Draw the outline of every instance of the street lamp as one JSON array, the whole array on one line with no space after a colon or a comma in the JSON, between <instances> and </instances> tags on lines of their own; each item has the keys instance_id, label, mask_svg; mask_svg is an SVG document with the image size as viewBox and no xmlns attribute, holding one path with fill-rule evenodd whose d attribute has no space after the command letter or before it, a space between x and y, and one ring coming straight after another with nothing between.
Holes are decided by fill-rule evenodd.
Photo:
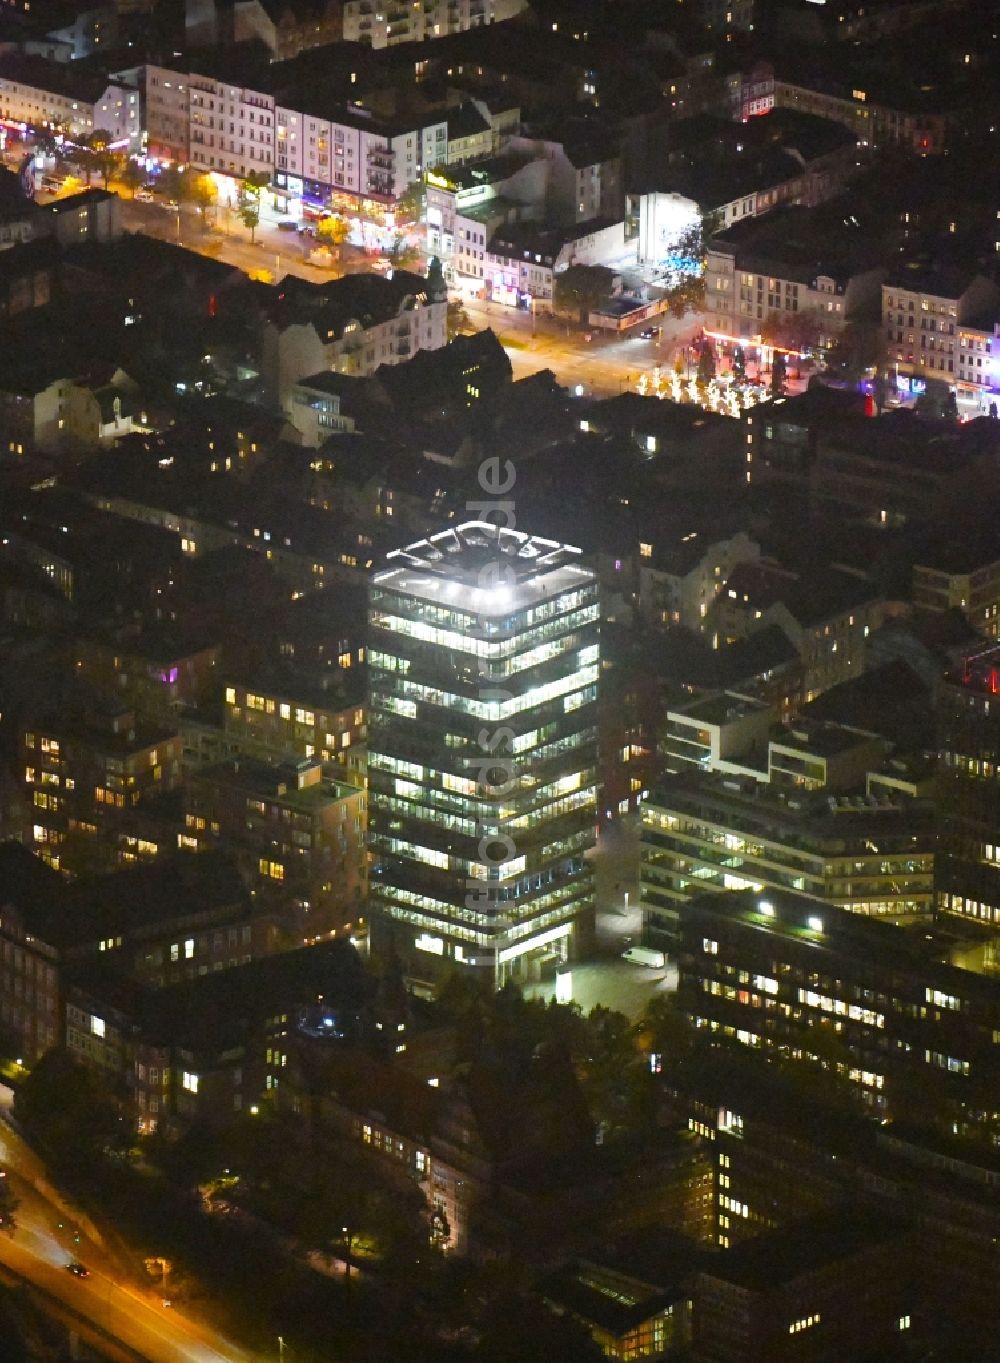
<instances>
[{"instance_id":1,"label":"street lamp","mask_svg":"<svg viewBox=\"0 0 1000 1363\"><path fill-rule=\"evenodd\" d=\"M279 1363L284 1359L285 1347L285 1342L282 1335L278 1335L277 1337L279 1349Z\"/></svg>"}]
</instances>

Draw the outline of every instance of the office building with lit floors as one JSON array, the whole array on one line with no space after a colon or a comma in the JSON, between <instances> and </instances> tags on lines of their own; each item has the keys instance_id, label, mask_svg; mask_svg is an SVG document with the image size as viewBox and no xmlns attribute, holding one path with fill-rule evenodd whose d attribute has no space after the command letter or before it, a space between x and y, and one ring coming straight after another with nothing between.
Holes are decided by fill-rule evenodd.
<instances>
[{"instance_id":1,"label":"office building with lit floors","mask_svg":"<svg viewBox=\"0 0 1000 1363\"><path fill-rule=\"evenodd\" d=\"M415 980L431 980L452 969L473 970L498 986L510 978L536 978L586 949L593 921L591 873L584 854L594 841L597 804L597 702L600 612L597 579L573 547L475 520L394 551L373 578L370 592L369 661L371 696L369 731L370 842L373 859L370 918L373 948L394 951L405 972Z\"/></svg>"},{"instance_id":2,"label":"office building with lit floors","mask_svg":"<svg viewBox=\"0 0 1000 1363\"><path fill-rule=\"evenodd\" d=\"M960 666L947 675L938 695L938 839L935 866L936 897L939 910L994 927L1000 924L1000 646L992 644L965 658Z\"/></svg>"},{"instance_id":3,"label":"office building with lit floors","mask_svg":"<svg viewBox=\"0 0 1000 1363\"><path fill-rule=\"evenodd\" d=\"M902 927L783 890L769 890L765 896L749 891L702 895L682 906L680 926L678 1003L705 1040L720 1049L767 1064L796 1065L845 1080L870 1115L908 1121L992 1146L1000 1145L1000 979L992 946L970 951L969 943L928 933L925 923Z\"/></svg>"}]
</instances>

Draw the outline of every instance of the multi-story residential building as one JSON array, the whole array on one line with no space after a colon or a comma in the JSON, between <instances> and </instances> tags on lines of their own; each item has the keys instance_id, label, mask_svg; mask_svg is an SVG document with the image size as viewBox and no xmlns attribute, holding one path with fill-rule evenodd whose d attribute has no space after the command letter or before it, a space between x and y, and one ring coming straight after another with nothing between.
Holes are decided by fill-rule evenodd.
<instances>
[{"instance_id":1,"label":"multi-story residential building","mask_svg":"<svg viewBox=\"0 0 1000 1363\"><path fill-rule=\"evenodd\" d=\"M921 609L936 612L961 610L975 630L991 638L1000 636L1000 548L992 524L987 528L973 526L956 535L950 525L946 537L926 543L919 551L913 567L912 594L914 605Z\"/></svg>"},{"instance_id":2,"label":"multi-story residential building","mask_svg":"<svg viewBox=\"0 0 1000 1363\"><path fill-rule=\"evenodd\" d=\"M621 266L632 252L625 241L625 223L601 220L562 229L527 223L508 223L497 228L487 240L484 267L481 263L479 269L488 298L504 305L546 311L553 307L556 278L561 271L574 264ZM458 255L456 273L464 274L462 256ZM474 231L470 255L474 260L476 240ZM473 267L468 273L474 278L477 272Z\"/></svg>"},{"instance_id":3,"label":"multi-story residential building","mask_svg":"<svg viewBox=\"0 0 1000 1363\"><path fill-rule=\"evenodd\" d=\"M828 723L800 717L778 729L775 706L762 697L731 691L716 691L667 708L660 749L666 771L673 774L716 773L793 788L805 792L821 790L840 793L863 788L870 773L879 766L887 751L887 743L875 733L838 723Z\"/></svg>"},{"instance_id":4,"label":"multi-story residential building","mask_svg":"<svg viewBox=\"0 0 1000 1363\"><path fill-rule=\"evenodd\" d=\"M892 1223L910 1226L913 1239L907 1260L917 1298L896 1323L918 1347L934 1339L947 1354L957 1325L974 1341L973 1356L989 1354L999 1319L992 1291L998 1261L995 1163L988 1148L930 1136L925 1125L921 1136L852 1116L806 1097L800 1084L754 1065L751 1071L721 1053L706 1056L681 1082L671 1081L665 1096L667 1111L704 1136L715 1154L718 1242L723 1248L757 1240L765 1228L794 1231L797 1223L815 1227L815 1215L825 1209L842 1218L845 1207L864 1206Z\"/></svg>"},{"instance_id":5,"label":"multi-story residential building","mask_svg":"<svg viewBox=\"0 0 1000 1363\"><path fill-rule=\"evenodd\" d=\"M327 369L346 374L372 375L381 365L402 363L420 350L435 350L447 344L447 292L440 270L432 267L426 278L400 269L389 278L373 274L349 275L328 284L313 284L289 277L262 330L261 371L268 398L275 406L285 406L299 381Z\"/></svg>"},{"instance_id":6,"label":"multi-story residential building","mask_svg":"<svg viewBox=\"0 0 1000 1363\"><path fill-rule=\"evenodd\" d=\"M229 968L212 970L166 988L151 988L122 975L107 961L75 971L66 996L65 1035L67 1048L81 1061L101 1067L128 1094L139 1133L178 1135L193 1124L224 1125L280 1088L287 1073L289 1038L302 1017L314 1015L318 998L324 1000L323 1014L342 1036L360 1033L360 1015L371 993L358 955L346 941L333 941L276 953Z\"/></svg>"},{"instance_id":7,"label":"multi-story residential building","mask_svg":"<svg viewBox=\"0 0 1000 1363\"><path fill-rule=\"evenodd\" d=\"M910 266L892 274L882 285L882 320L889 358L905 373L924 378L937 378L953 386L958 378L963 324L971 324L984 313L1000 307L1000 291L992 280L981 274L954 269L926 270ZM969 366L964 363L961 367L968 374Z\"/></svg>"},{"instance_id":8,"label":"multi-story residential building","mask_svg":"<svg viewBox=\"0 0 1000 1363\"><path fill-rule=\"evenodd\" d=\"M53 869L19 843L11 841L0 844L0 1024L21 1046L20 1057L29 1065L59 1041L61 1000L58 954L51 945L33 934L37 916L56 917L65 906L66 886Z\"/></svg>"},{"instance_id":9,"label":"multi-story residential building","mask_svg":"<svg viewBox=\"0 0 1000 1363\"><path fill-rule=\"evenodd\" d=\"M879 315L884 269L873 261L869 242L857 243L857 231L849 232L842 243L832 240L828 226L819 238L810 209L790 206L744 222L712 238L706 249L705 292L705 327L725 340L756 341L763 333L769 343L793 351L806 352L831 347L848 322Z\"/></svg>"},{"instance_id":10,"label":"multi-story residential building","mask_svg":"<svg viewBox=\"0 0 1000 1363\"><path fill-rule=\"evenodd\" d=\"M115 869L124 862L126 849L140 856L155 856L161 848L156 840L143 838L138 807L176 786L180 775L181 740L177 732L138 725L133 710L117 709L101 714L92 710L78 718L70 714L34 719L23 733L22 754L25 790L31 801L31 845L48 864L71 875Z\"/></svg>"},{"instance_id":11,"label":"multi-story residential building","mask_svg":"<svg viewBox=\"0 0 1000 1363\"><path fill-rule=\"evenodd\" d=\"M191 131L189 78L185 73L150 64L144 68L145 111L148 156L169 163L186 163L189 158Z\"/></svg>"},{"instance_id":12,"label":"multi-story residential building","mask_svg":"<svg viewBox=\"0 0 1000 1363\"><path fill-rule=\"evenodd\" d=\"M750 119L770 112L774 106L774 70L770 63L760 60L748 70L730 74L725 80L731 113L734 119L745 123Z\"/></svg>"},{"instance_id":13,"label":"multi-story residential building","mask_svg":"<svg viewBox=\"0 0 1000 1363\"><path fill-rule=\"evenodd\" d=\"M722 1253L700 1269L694 1288L693 1331L694 1357L714 1363L743 1363L751 1357L793 1363L806 1358L812 1363L840 1363L847 1357L860 1357L874 1345L889 1357L896 1351L902 1329L908 1329L918 1294L909 1272L909 1243L903 1226L868 1209L837 1207L797 1224L767 1231ZM730 1209L719 1220L739 1220L743 1206L734 1196L722 1195Z\"/></svg>"},{"instance_id":14,"label":"multi-story residential building","mask_svg":"<svg viewBox=\"0 0 1000 1363\"><path fill-rule=\"evenodd\" d=\"M372 0L345 0L343 7L343 36L346 41L355 42L377 49L404 43L412 43L460 32L513 18L525 8L525 0L431 0L415 7L392 0L387 4L376 3Z\"/></svg>"},{"instance_id":15,"label":"multi-story residential building","mask_svg":"<svg viewBox=\"0 0 1000 1363\"><path fill-rule=\"evenodd\" d=\"M927 103L911 84L908 90L886 90L884 94L851 86L848 81L825 81L820 78L808 85L797 80L777 77L774 83L774 108L795 110L818 116L842 125L853 133L861 146L876 149L892 146L901 146L920 155L941 154L954 119L951 114L942 110L939 102Z\"/></svg>"},{"instance_id":16,"label":"multi-story residential building","mask_svg":"<svg viewBox=\"0 0 1000 1363\"><path fill-rule=\"evenodd\" d=\"M698 20L712 31L727 34L736 31L748 32L753 30L754 22L755 0L705 0L696 0L695 9Z\"/></svg>"},{"instance_id":17,"label":"multi-story residential building","mask_svg":"<svg viewBox=\"0 0 1000 1363\"><path fill-rule=\"evenodd\" d=\"M658 222L665 204L673 217L680 211L686 219L693 208L709 233L719 232L747 219L789 204L815 206L835 195L856 167L855 141L844 129L823 119L783 110L744 123L709 115L689 117L667 125L666 142L656 171L655 192L630 194L632 216L640 223L643 246L649 235L642 225L644 216Z\"/></svg>"},{"instance_id":18,"label":"multi-story residential building","mask_svg":"<svg viewBox=\"0 0 1000 1363\"><path fill-rule=\"evenodd\" d=\"M802 574L767 563L748 562L738 565L721 585L719 594L709 613L705 628L717 638L731 643L773 625L781 627L802 658L805 699L811 700L822 691L861 673L866 665L866 640L883 621L886 605L872 581L851 570L829 565Z\"/></svg>"},{"instance_id":19,"label":"multi-story residential building","mask_svg":"<svg viewBox=\"0 0 1000 1363\"><path fill-rule=\"evenodd\" d=\"M368 664L372 681L369 726L373 941L392 942L407 972L424 979L458 963L498 983L516 975L524 978L575 954L590 933L590 881L584 853L593 842L597 799L597 683L599 671L599 604L597 579L570 546L473 520L394 552L372 579Z\"/></svg>"},{"instance_id":20,"label":"multi-story residential building","mask_svg":"<svg viewBox=\"0 0 1000 1363\"><path fill-rule=\"evenodd\" d=\"M69 886L37 857L17 843L0 844L0 982L3 1001L0 1020L21 1046L19 1053L30 1063L59 1041L59 1019L66 981L98 961L130 978L158 988L266 956L277 948L277 927L265 914L258 912L232 864L219 854L167 856L158 862L109 875L82 879Z\"/></svg>"},{"instance_id":21,"label":"multi-story residential building","mask_svg":"<svg viewBox=\"0 0 1000 1363\"><path fill-rule=\"evenodd\" d=\"M766 773L769 735L776 718L773 707L759 698L728 691L699 697L693 701L667 709L662 739L662 749L666 771L678 773L694 770L746 775L755 770L760 774Z\"/></svg>"},{"instance_id":22,"label":"multi-story residential building","mask_svg":"<svg viewBox=\"0 0 1000 1363\"><path fill-rule=\"evenodd\" d=\"M807 22L805 13L801 14L796 29L815 37L852 44L869 43L903 33L908 29L947 19L949 15L966 8L964 0L879 0L873 5L867 0L840 0L829 12L809 10Z\"/></svg>"},{"instance_id":23,"label":"multi-story residential building","mask_svg":"<svg viewBox=\"0 0 1000 1363\"><path fill-rule=\"evenodd\" d=\"M384 118L359 103L331 110L326 102L316 101L312 108L307 98L298 98L294 107L280 104L275 108L276 136L273 165L277 187L324 206L337 194L386 207L414 183L421 181L426 171L448 160L448 127L446 111L431 111L419 118Z\"/></svg>"},{"instance_id":24,"label":"multi-story residential building","mask_svg":"<svg viewBox=\"0 0 1000 1363\"><path fill-rule=\"evenodd\" d=\"M846 416L864 417L865 403L863 395L823 386L818 386L778 402L774 400L759 404L744 414L746 482L780 482L807 492L820 437L841 424Z\"/></svg>"},{"instance_id":25,"label":"multi-story residential building","mask_svg":"<svg viewBox=\"0 0 1000 1363\"><path fill-rule=\"evenodd\" d=\"M942 911L991 925L1000 924L1000 841L998 837L997 796L1000 776L1000 648L992 644L966 659L961 667L948 674L940 691L938 707L939 756L938 792L939 830L936 869L938 906Z\"/></svg>"},{"instance_id":26,"label":"multi-story residential building","mask_svg":"<svg viewBox=\"0 0 1000 1363\"><path fill-rule=\"evenodd\" d=\"M992 320L995 310L991 310L989 319L981 319L981 326L971 323L959 324L958 332L959 340L957 352L957 386L959 390L980 397L980 411L989 410L989 403L995 402L1000 385L1000 323Z\"/></svg>"},{"instance_id":27,"label":"multi-story residential building","mask_svg":"<svg viewBox=\"0 0 1000 1363\"><path fill-rule=\"evenodd\" d=\"M91 68L79 70L75 63L55 61L22 53L5 55L0 62L0 119L15 123L25 123L38 130L46 128L67 134L71 139L80 140L99 130L109 133L113 144L132 151L139 151L142 133L140 94L137 88L96 74Z\"/></svg>"},{"instance_id":28,"label":"multi-story residential building","mask_svg":"<svg viewBox=\"0 0 1000 1363\"><path fill-rule=\"evenodd\" d=\"M621 155L614 145L599 138L589 141L575 142L569 139L563 142L518 135L511 138L507 145L508 152L544 159L547 163L545 214L551 222L561 225L591 222L598 219L617 222L625 217L625 198Z\"/></svg>"},{"instance_id":29,"label":"multi-story residential building","mask_svg":"<svg viewBox=\"0 0 1000 1363\"><path fill-rule=\"evenodd\" d=\"M592 1127L585 1113L561 1113L557 1148L552 1139L554 1113L567 1097L561 1085L528 1085L513 1071L504 1080L506 1121L499 1122L496 1102L483 1101L477 1066L435 1073L432 1085L389 1048L331 1047L326 1039L302 1026L282 1044L289 1061L281 1074L277 1102L369 1152L403 1188L417 1184L429 1207L432 1236L439 1245L460 1254L515 1257L522 1262L545 1263L578 1249L596 1220L621 1231L668 1224L697 1241L707 1238L712 1194L705 1149L700 1142L668 1138L623 1163L598 1147L595 1160L575 1162L566 1179L555 1180L544 1173L580 1141L593 1147ZM409 1050L405 1039L397 1050Z\"/></svg>"},{"instance_id":30,"label":"multi-story residential building","mask_svg":"<svg viewBox=\"0 0 1000 1363\"><path fill-rule=\"evenodd\" d=\"M748 891L702 896L685 904L680 915L679 1001L696 1028L722 1047L743 1048L768 1062L795 1061L821 1066L853 1085L872 1114L882 1116L899 1102L895 1085L926 1084L937 1095L935 1119L958 1134L996 1138L1000 1124L993 1099L1000 1076L995 1034L1000 1024L1000 984L994 976L944 962L922 925L914 931L787 892L773 890L763 895Z\"/></svg>"},{"instance_id":31,"label":"multi-story residential building","mask_svg":"<svg viewBox=\"0 0 1000 1363\"><path fill-rule=\"evenodd\" d=\"M742 530L719 537L697 530L683 530L639 542L638 596L641 609L649 619L694 630L704 629L711 607L737 565L757 562L761 547Z\"/></svg>"},{"instance_id":32,"label":"multi-story residential building","mask_svg":"<svg viewBox=\"0 0 1000 1363\"><path fill-rule=\"evenodd\" d=\"M838 514L866 525L896 530L911 520L926 520L933 505L947 506L952 497L968 505L969 489L977 478L990 477L1000 448L1000 424L986 419L947 425L926 422L912 410L898 409L873 419L854 417L818 436L809 482L813 506L823 514ZM928 379L900 377L900 383L927 384Z\"/></svg>"},{"instance_id":33,"label":"multi-story residential building","mask_svg":"<svg viewBox=\"0 0 1000 1363\"><path fill-rule=\"evenodd\" d=\"M233 9L233 36L236 43L256 40L264 43L275 60L288 60L309 49L338 43L342 37L343 7L339 0L236 0Z\"/></svg>"},{"instance_id":34,"label":"multi-story residential building","mask_svg":"<svg viewBox=\"0 0 1000 1363\"><path fill-rule=\"evenodd\" d=\"M270 94L193 70L187 78L190 126L189 161L196 167L241 179L253 176L264 177L269 184L275 168L276 122L274 98Z\"/></svg>"},{"instance_id":35,"label":"multi-story residential building","mask_svg":"<svg viewBox=\"0 0 1000 1363\"><path fill-rule=\"evenodd\" d=\"M344 379L331 371L324 371L319 374L308 376L295 385L288 401L287 413L289 421L301 435L303 444L317 450L331 435L354 431L356 426L353 416L343 410Z\"/></svg>"},{"instance_id":36,"label":"multi-story residential building","mask_svg":"<svg viewBox=\"0 0 1000 1363\"><path fill-rule=\"evenodd\" d=\"M356 700L348 704L342 692L322 692L301 681L296 686L290 677L286 685L234 684L225 687L225 707L223 723L226 734L238 741L241 750L260 757L312 759L337 766L340 777L352 785L363 786L365 778L364 748L367 732L365 707ZM364 647L344 638L341 667L361 666Z\"/></svg>"},{"instance_id":37,"label":"multi-story residential building","mask_svg":"<svg viewBox=\"0 0 1000 1363\"><path fill-rule=\"evenodd\" d=\"M9 371L0 380L0 429L10 442L23 446L22 452L77 456L113 446L117 440L143 427L143 414L133 381L119 369L108 382L88 383L65 374L54 379L50 372L26 367ZM79 215L84 236L90 235L91 209L81 194L65 201L66 209L55 221L74 219ZM118 216L118 196L109 196L116 208L107 215L112 234L117 235L109 220ZM77 244L74 233L68 231L66 244Z\"/></svg>"},{"instance_id":38,"label":"multi-story residential building","mask_svg":"<svg viewBox=\"0 0 1000 1363\"><path fill-rule=\"evenodd\" d=\"M94 635L78 637L75 644L75 664L77 676L108 696L116 696L133 710L142 721L153 724L175 724L177 711L204 703L216 685L220 650L217 645L198 646L161 630L140 635L111 638Z\"/></svg>"},{"instance_id":39,"label":"multi-story residential building","mask_svg":"<svg viewBox=\"0 0 1000 1363\"><path fill-rule=\"evenodd\" d=\"M279 936L276 922L254 902L229 855L210 850L198 856L176 852L149 864L131 867L111 875L81 879L68 888L64 915L35 918L34 931L59 950L61 961L72 970L81 962L102 960L132 978L157 988L243 964L278 950Z\"/></svg>"},{"instance_id":40,"label":"multi-story residential building","mask_svg":"<svg viewBox=\"0 0 1000 1363\"><path fill-rule=\"evenodd\" d=\"M306 939L355 930L363 921L367 866L365 849L366 797L361 789L324 778L322 764L311 760L280 764L243 757L192 772L185 787L185 831L177 836L180 847L195 850L223 844L233 850L262 901L287 911L285 927Z\"/></svg>"},{"instance_id":41,"label":"multi-story residential building","mask_svg":"<svg viewBox=\"0 0 1000 1363\"><path fill-rule=\"evenodd\" d=\"M878 734L845 724L817 721L807 717L797 717L771 738L768 748L768 778L771 784L798 792L842 792L862 789L869 773L878 768L888 753L889 744Z\"/></svg>"},{"instance_id":42,"label":"multi-story residential building","mask_svg":"<svg viewBox=\"0 0 1000 1363\"><path fill-rule=\"evenodd\" d=\"M707 890L779 889L827 901L852 912L896 920L930 915L934 907L934 846L933 813L931 803L831 796L826 790L805 795L753 780L691 772L661 780L642 805L642 900L647 929L674 938L684 902Z\"/></svg>"},{"instance_id":43,"label":"multi-story residential building","mask_svg":"<svg viewBox=\"0 0 1000 1363\"><path fill-rule=\"evenodd\" d=\"M484 279L486 249L496 228L513 214L529 214L540 219L544 210L547 169L545 160L527 153L505 154L460 167L437 168L426 173L426 223L428 252L439 257L448 278L457 275L480 280Z\"/></svg>"},{"instance_id":44,"label":"multi-story residential building","mask_svg":"<svg viewBox=\"0 0 1000 1363\"><path fill-rule=\"evenodd\" d=\"M448 111L448 148L447 161L450 166L486 157L492 154L496 137L489 109L485 106L470 100Z\"/></svg>"}]
</instances>

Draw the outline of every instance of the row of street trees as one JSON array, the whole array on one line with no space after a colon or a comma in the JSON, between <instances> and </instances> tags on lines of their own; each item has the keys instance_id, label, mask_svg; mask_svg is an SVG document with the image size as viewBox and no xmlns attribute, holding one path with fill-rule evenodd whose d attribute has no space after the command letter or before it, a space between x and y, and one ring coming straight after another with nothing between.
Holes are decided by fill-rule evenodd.
<instances>
[{"instance_id":1,"label":"row of street trees","mask_svg":"<svg viewBox=\"0 0 1000 1363\"><path fill-rule=\"evenodd\" d=\"M112 145L112 134L98 128L67 153L64 158L81 175L89 188L95 176L99 177L105 189L109 189L113 179L119 181L133 200L147 178L147 172L138 160ZM160 171L157 184L161 193L168 201L196 206L204 226L209 212L218 201L218 193L213 177L190 167L169 166ZM237 191L236 212L254 241L261 214L261 193L270 181L266 173L256 172L242 180ZM341 219L327 219L320 227L322 237L338 245L346 238L347 228ZM59 152L52 137L42 150Z\"/></svg>"}]
</instances>

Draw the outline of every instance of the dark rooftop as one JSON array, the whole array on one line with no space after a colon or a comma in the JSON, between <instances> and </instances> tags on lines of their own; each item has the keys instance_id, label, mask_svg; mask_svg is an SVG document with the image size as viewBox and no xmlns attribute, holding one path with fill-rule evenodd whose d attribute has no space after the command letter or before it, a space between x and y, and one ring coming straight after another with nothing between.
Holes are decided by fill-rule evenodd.
<instances>
[{"instance_id":1,"label":"dark rooftop","mask_svg":"<svg viewBox=\"0 0 1000 1363\"><path fill-rule=\"evenodd\" d=\"M733 254L737 269L773 274L811 284L820 276L832 278L843 287L853 275L880 265L882 254L878 242L855 220L828 212L825 205L818 209L789 204L762 215L747 218L710 239L709 249Z\"/></svg>"},{"instance_id":2,"label":"dark rooftop","mask_svg":"<svg viewBox=\"0 0 1000 1363\"><path fill-rule=\"evenodd\" d=\"M329 283L310 284L295 276L285 276L276 289L270 311L271 321L280 328L312 322L322 341L339 339L348 323L358 321L364 329L397 316L408 298L426 298L427 281L423 276L404 270L394 270L391 277L370 273L350 274Z\"/></svg>"},{"instance_id":3,"label":"dark rooftop","mask_svg":"<svg viewBox=\"0 0 1000 1363\"><path fill-rule=\"evenodd\" d=\"M0 56L0 78L16 82L82 102L93 104L103 95L113 79L73 62L50 60L42 56L20 52L8 52Z\"/></svg>"},{"instance_id":4,"label":"dark rooftop","mask_svg":"<svg viewBox=\"0 0 1000 1363\"><path fill-rule=\"evenodd\" d=\"M889 1218L838 1206L801 1222L767 1231L741 1243L719 1255L701 1270L706 1276L734 1284L754 1292L769 1292L877 1245L899 1238L902 1229Z\"/></svg>"},{"instance_id":5,"label":"dark rooftop","mask_svg":"<svg viewBox=\"0 0 1000 1363\"><path fill-rule=\"evenodd\" d=\"M207 974L174 986L156 990L133 986L104 959L74 972L74 982L94 1000L125 1008L140 1024L147 1039L156 1044L175 1045L213 1057L247 1043L271 1016L284 1013L291 1015L321 998L338 1006L360 1010L369 997L371 988L360 957L347 940L336 940L262 958L251 963Z\"/></svg>"},{"instance_id":6,"label":"dark rooftop","mask_svg":"<svg viewBox=\"0 0 1000 1363\"><path fill-rule=\"evenodd\" d=\"M48 940L55 933L58 945L68 947L148 927L197 917L215 909L238 908L248 913L250 903L246 888L233 862L224 854L211 851L199 854L182 854L108 875L77 880L68 889L66 909L49 920L48 928L39 924L39 935Z\"/></svg>"},{"instance_id":7,"label":"dark rooftop","mask_svg":"<svg viewBox=\"0 0 1000 1363\"><path fill-rule=\"evenodd\" d=\"M10 905L30 917L53 914L61 916L66 886L59 874L20 843L12 841L0 842L0 908Z\"/></svg>"}]
</instances>

